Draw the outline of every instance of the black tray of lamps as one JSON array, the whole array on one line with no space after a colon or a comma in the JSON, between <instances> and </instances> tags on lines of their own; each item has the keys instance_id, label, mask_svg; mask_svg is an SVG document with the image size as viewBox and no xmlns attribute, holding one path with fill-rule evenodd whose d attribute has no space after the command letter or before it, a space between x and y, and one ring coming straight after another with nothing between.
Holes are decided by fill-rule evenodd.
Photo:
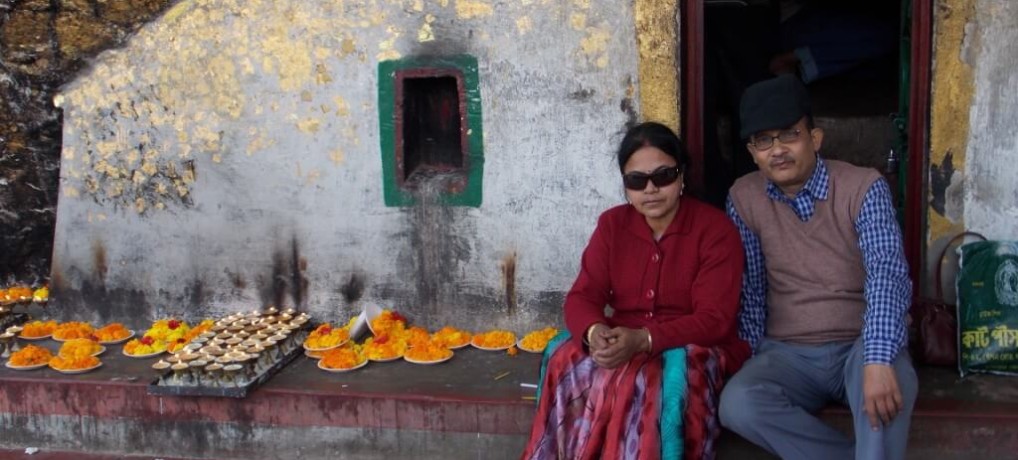
<instances>
[{"instance_id":1,"label":"black tray of lamps","mask_svg":"<svg viewBox=\"0 0 1018 460\"><path fill-rule=\"evenodd\" d=\"M167 396L205 396L243 398L259 386L267 381L303 351L302 345L311 330L309 314L303 313L298 314L291 309L278 314L274 307L265 311L231 315L217 321L211 330L197 337L168 359L158 361L152 367L162 373L148 385L148 394Z\"/></svg>"}]
</instances>

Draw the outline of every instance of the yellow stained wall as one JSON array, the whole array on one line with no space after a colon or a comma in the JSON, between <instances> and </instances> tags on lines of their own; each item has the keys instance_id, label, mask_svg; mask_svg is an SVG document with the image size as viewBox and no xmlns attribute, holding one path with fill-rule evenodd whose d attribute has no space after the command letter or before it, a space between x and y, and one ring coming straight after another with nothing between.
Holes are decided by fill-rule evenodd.
<instances>
[{"instance_id":1,"label":"yellow stained wall","mask_svg":"<svg viewBox=\"0 0 1018 460\"><path fill-rule=\"evenodd\" d=\"M949 152L952 156L954 174L964 174L965 160L970 127L969 114L974 92L973 69L970 62L966 61L965 39L966 27L975 16L975 0L934 0L933 76L932 81L929 168L936 169L942 165ZM964 220L953 221L927 206L928 243L963 230ZM935 190L929 189L931 197Z\"/></svg>"},{"instance_id":2,"label":"yellow stained wall","mask_svg":"<svg viewBox=\"0 0 1018 460\"><path fill-rule=\"evenodd\" d=\"M634 7L638 52L638 65L640 104L643 120L660 122L679 131L679 110L680 106L678 48L677 0L636 0Z\"/></svg>"}]
</instances>

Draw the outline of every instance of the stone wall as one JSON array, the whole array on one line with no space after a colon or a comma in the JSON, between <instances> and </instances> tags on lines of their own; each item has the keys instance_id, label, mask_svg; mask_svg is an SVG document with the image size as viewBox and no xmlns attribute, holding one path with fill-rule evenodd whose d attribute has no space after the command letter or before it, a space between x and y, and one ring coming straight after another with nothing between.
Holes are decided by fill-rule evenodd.
<instances>
[{"instance_id":1,"label":"stone wall","mask_svg":"<svg viewBox=\"0 0 1018 460\"><path fill-rule=\"evenodd\" d=\"M635 21L632 7L608 0L492 2L472 1L194 0L180 3L138 32L124 48L102 54L90 70L62 89L58 104L65 109L59 207L52 270L54 296L68 315L99 321L130 318L139 321L169 315L200 317L272 304L299 307L327 320L345 320L362 302L400 310L423 326L502 327L520 332L559 321L562 297L576 276L581 253L601 211L625 200L612 154L626 127L640 112ZM381 64L395 60L466 55L475 58L483 139L483 182L479 206L445 206L421 187L414 206L389 206L384 196L387 122Z\"/></svg>"},{"instance_id":2,"label":"stone wall","mask_svg":"<svg viewBox=\"0 0 1018 460\"><path fill-rule=\"evenodd\" d=\"M15 281L34 283L48 278L54 230L62 123L61 112L51 102L58 88L75 77L91 58L103 50L123 43L139 26L157 16L173 0L1 0L0 5L0 285Z\"/></svg>"},{"instance_id":3,"label":"stone wall","mask_svg":"<svg viewBox=\"0 0 1018 460\"><path fill-rule=\"evenodd\" d=\"M969 39L975 59L973 105L968 113L970 125L967 156L964 166L966 181L964 195L964 219L966 228L981 232L991 239L1004 240L1018 240L1018 161L1018 105L1018 30L1018 3L1007 0L979 0L971 26L974 35Z\"/></svg>"}]
</instances>

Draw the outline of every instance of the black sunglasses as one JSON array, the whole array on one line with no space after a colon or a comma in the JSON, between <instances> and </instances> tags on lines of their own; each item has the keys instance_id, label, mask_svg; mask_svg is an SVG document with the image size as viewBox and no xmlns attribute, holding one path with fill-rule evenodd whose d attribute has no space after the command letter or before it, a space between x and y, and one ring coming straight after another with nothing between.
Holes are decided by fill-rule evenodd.
<instances>
[{"instance_id":1,"label":"black sunglasses","mask_svg":"<svg viewBox=\"0 0 1018 460\"><path fill-rule=\"evenodd\" d=\"M673 183L680 177L681 173L679 167L665 167L657 170L650 174L639 172L633 172L623 175L623 183L625 188L632 190L643 190L646 188L648 181L652 182L656 187L664 187Z\"/></svg>"}]
</instances>

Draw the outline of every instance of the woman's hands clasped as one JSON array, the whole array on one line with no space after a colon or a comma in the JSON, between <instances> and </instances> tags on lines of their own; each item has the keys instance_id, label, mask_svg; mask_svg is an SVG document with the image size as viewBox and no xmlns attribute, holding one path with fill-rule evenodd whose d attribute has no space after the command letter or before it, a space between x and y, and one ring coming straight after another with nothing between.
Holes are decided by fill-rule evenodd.
<instances>
[{"instance_id":1,"label":"woman's hands clasped","mask_svg":"<svg viewBox=\"0 0 1018 460\"><path fill-rule=\"evenodd\" d=\"M602 323L593 326L588 338L591 357L597 365L604 368L613 369L629 361L635 354L650 351L650 344L648 338L649 332L645 329L634 329L623 327L610 328Z\"/></svg>"}]
</instances>

